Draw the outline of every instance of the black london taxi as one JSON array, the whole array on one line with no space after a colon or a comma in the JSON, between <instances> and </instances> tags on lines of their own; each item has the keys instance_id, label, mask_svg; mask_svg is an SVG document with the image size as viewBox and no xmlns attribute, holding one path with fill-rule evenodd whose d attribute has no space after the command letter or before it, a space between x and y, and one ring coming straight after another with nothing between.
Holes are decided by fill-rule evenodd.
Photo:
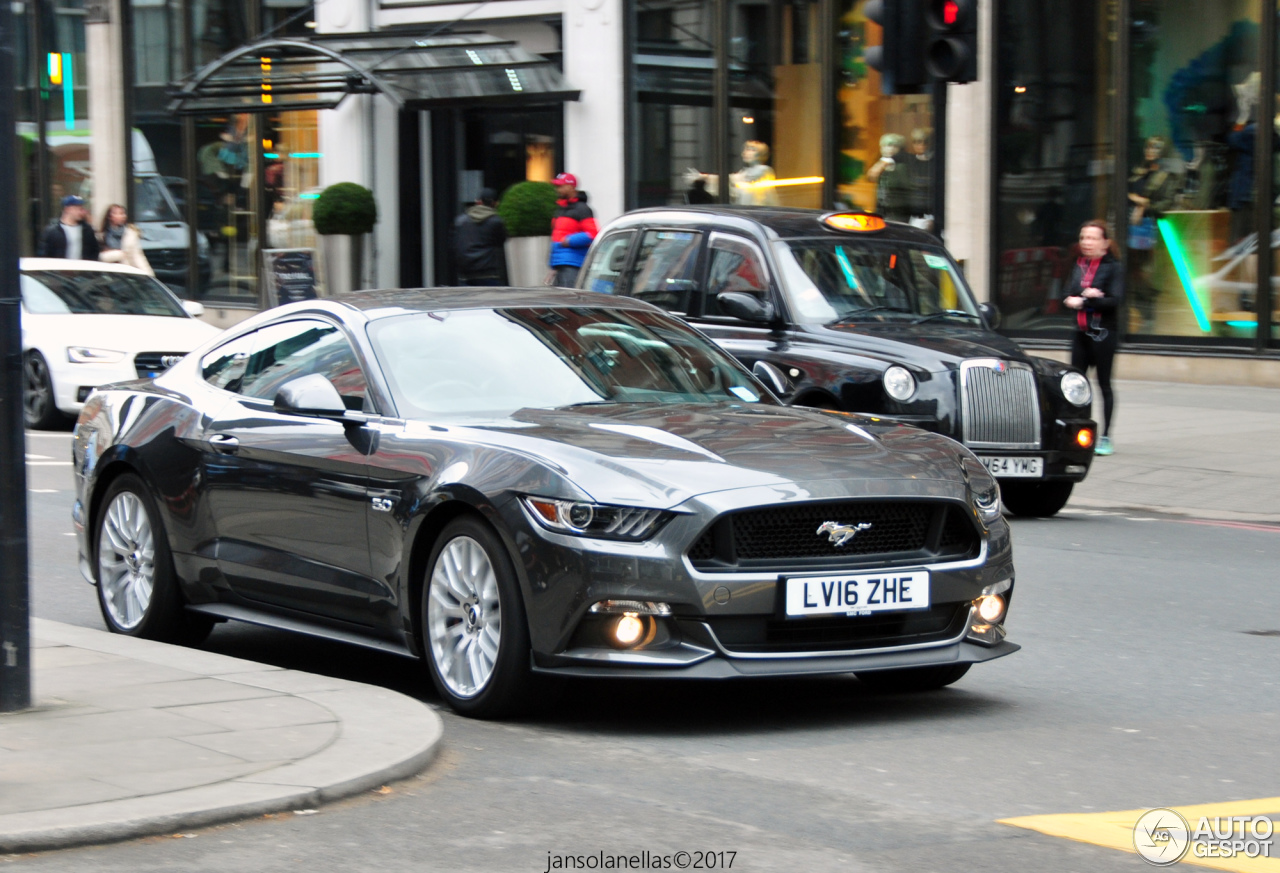
<instances>
[{"instance_id":1,"label":"black london taxi","mask_svg":"<svg viewBox=\"0 0 1280 873\"><path fill-rule=\"evenodd\" d=\"M990 304L977 304L958 265L934 235L866 212L826 212L790 208L709 206L652 208L631 212L605 227L592 246L579 277L580 289L642 298L686 320L739 359L788 404L890 417L958 440L975 453L1000 484L1006 509L1015 514L1046 517L1058 513L1091 466L1096 432L1089 381L1078 371L1057 361L1032 356L992 329L998 313Z\"/></svg>"}]
</instances>

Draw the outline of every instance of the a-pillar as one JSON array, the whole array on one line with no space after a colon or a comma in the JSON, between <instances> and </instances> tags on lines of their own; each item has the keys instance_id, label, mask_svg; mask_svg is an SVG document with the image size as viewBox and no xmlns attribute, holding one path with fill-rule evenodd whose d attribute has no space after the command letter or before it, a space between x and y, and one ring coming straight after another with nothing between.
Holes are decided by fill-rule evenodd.
<instances>
[{"instance_id":1,"label":"a-pillar","mask_svg":"<svg viewBox=\"0 0 1280 873\"><path fill-rule=\"evenodd\" d=\"M109 204L126 204L129 173L126 162L125 91L121 0L91 0L86 5L85 23L89 124L92 135L90 155L92 185L89 207L92 222L96 224ZM54 203L53 212L57 213L59 205Z\"/></svg>"}]
</instances>

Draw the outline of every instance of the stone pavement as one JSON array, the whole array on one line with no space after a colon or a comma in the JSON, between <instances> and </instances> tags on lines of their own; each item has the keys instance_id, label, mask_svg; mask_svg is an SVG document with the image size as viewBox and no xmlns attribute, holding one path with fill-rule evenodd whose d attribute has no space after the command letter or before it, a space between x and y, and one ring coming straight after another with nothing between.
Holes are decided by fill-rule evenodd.
<instances>
[{"instance_id":1,"label":"stone pavement","mask_svg":"<svg viewBox=\"0 0 1280 873\"><path fill-rule=\"evenodd\" d=\"M305 809L417 773L432 760L442 735L442 721L427 705L391 690L268 666L208 652L119 636L96 630L36 619L32 622L35 709L0 715L0 852L31 851L177 831L262 813Z\"/></svg>"},{"instance_id":2,"label":"stone pavement","mask_svg":"<svg viewBox=\"0 0 1280 873\"><path fill-rule=\"evenodd\" d=\"M1076 487L1068 507L1135 509L1215 519L1280 523L1280 390L1268 388L1209 386L1151 382L1127 381L1116 383L1116 413L1112 431L1117 453L1096 459L1086 481ZM1101 400L1095 388L1094 416L1101 420Z\"/></svg>"}]
</instances>

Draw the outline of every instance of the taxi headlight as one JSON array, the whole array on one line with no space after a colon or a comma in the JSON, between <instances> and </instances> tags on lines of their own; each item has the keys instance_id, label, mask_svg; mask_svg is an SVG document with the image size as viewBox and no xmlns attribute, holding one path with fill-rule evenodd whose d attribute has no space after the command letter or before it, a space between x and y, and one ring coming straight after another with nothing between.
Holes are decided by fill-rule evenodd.
<instances>
[{"instance_id":1,"label":"taxi headlight","mask_svg":"<svg viewBox=\"0 0 1280 873\"><path fill-rule=\"evenodd\" d=\"M910 371L901 366L895 365L887 369L882 378L884 388L889 397L897 401L902 402L909 400L913 395L916 389L916 382Z\"/></svg>"},{"instance_id":2,"label":"taxi headlight","mask_svg":"<svg viewBox=\"0 0 1280 873\"><path fill-rule=\"evenodd\" d=\"M1081 407L1089 405L1092 400L1092 393L1090 384L1085 376L1077 372L1066 372L1061 376L1060 385L1063 396L1073 405Z\"/></svg>"}]
</instances>

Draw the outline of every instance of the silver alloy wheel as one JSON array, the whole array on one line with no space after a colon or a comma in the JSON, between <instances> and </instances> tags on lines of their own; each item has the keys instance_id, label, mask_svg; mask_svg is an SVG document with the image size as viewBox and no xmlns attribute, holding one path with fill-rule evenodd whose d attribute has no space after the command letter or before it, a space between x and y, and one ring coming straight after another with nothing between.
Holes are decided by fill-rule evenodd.
<instances>
[{"instance_id":1,"label":"silver alloy wheel","mask_svg":"<svg viewBox=\"0 0 1280 873\"><path fill-rule=\"evenodd\" d=\"M24 364L24 409L28 423L40 422L48 415L50 405L54 402L51 379L47 364L38 353L27 354Z\"/></svg>"},{"instance_id":2,"label":"silver alloy wheel","mask_svg":"<svg viewBox=\"0 0 1280 873\"><path fill-rule=\"evenodd\" d=\"M142 501L130 491L122 491L113 499L104 516L99 536L98 553L98 576L102 600L112 619L123 630L133 630L145 618L153 595L155 580L155 547L153 527Z\"/></svg>"},{"instance_id":3,"label":"silver alloy wheel","mask_svg":"<svg viewBox=\"0 0 1280 873\"><path fill-rule=\"evenodd\" d=\"M468 536L459 536L450 541L440 552L431 573L427 614L427 636L434 662L441 679L452 693L462 698L474 697L484 690L494 673L501 637L501 604L497 578L488 554L480 543Z\"/></svg>"}]
</instances>

